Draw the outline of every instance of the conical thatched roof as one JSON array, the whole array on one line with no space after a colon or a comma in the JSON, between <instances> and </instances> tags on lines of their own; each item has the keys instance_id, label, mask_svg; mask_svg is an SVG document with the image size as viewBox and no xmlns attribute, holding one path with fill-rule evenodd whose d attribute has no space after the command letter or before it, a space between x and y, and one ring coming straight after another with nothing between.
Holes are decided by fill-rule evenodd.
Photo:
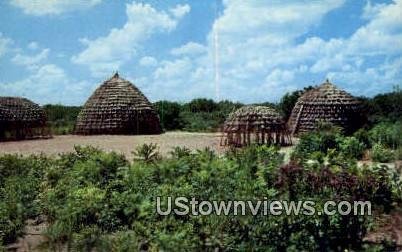
<instances>
[{"instance_id":1,"label":"conical thatched roof","mask_svg":"<svg viewBox=\"0 0 402 252\"><path fill-rule=\"evenodd\" d=\"M50 135L47 126L47 119L45 111L40 106L25 98L13 97L0 97L0 140L17 140L50 137Z\"/></svg>"},{"instance_id":2,"label":"conical thatched roof","mask_svg":"<svg viewBox=\"0 0 402 252\"><path fill-rule=\"evenodd\" d=\"M291 140L287 133L284 121L278 112L272 108L264 106L244 106L230 114L224 124L223 129L224 134L221 143L222 145L243 146L254 143L261 144L269 144L273 143L275 144L286 145L291 143Z\"/></svg>"},{"instance_id":3,"label":"conical thatched roof","mask_svg":"<svg viewBox=\"0 0 402 252\"><path fill-rule=\"evenodd\" d=\"M40 127L46 125L46 115L44 111L40 106L25 98L13 97L0 97L0 121L8 125L18 125L26 127Z\"/></svg>"},{"instance_id":4,"label":"conical thatched roof","mask_svg":"<svg viewBox=\"0 0 402 252\"><path fill-rule=\"evenodd\" d=\"M299 98L293 110L288 123L292 133L296 134L300 132L304 132L313 130L317 128L317 123L321 121L333 124L342 127L346 132L354 129L361 119L361 106L359 101L354 97L348 93L338 88L327 80L326 82L313 89L306 92Z\"/></svg>"},{"instance_id":5,"label":"conical thatched roof","mask_svg":"<svg viewBox=\"0 0 402 252\"><path fill-rule=\"evenodd\" d=\"M138 88L128 81L123 79L116 73L113 77L101 84L95 91L85 104L78 116L75 131L78 134L158 134L162 132L158 115L151 104Z\"/></svg>"}]
</instances>

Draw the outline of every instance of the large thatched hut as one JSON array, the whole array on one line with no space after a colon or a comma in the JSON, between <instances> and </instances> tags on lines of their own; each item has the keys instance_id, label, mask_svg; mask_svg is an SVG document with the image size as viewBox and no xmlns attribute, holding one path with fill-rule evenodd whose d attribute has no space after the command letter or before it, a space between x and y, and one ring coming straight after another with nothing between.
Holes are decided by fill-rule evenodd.
<instances>
[{"instance_id":1,"label":"large thatched hut","mask_svg":"<svg viewBox=\"0 0 402 252\"><path fill-rule=\"evenodd\" d=\"M354 97L348 93L338 88L327 80L326 82L313 89L306 92L299 98L292 111L288 124L292 134L296 134L303 132L311 131L317 129L320 122L329 123L343 128L345 132L350 132L357 128L361 123L363 119L361 112L361 103Z\"/></svg>"},{"instance_id":2,"label":"large thatched hut","mask_svg":"<svg viewBox=\"0 0 402 252\"><path fill-rule=\"evenodd\" d=\"M85 104L83 108L79 113L75 127L75 133L84 135L97 134L157 134L161 133L161 129L159 117L152 105L139 89L128 81L123 79L116 73L114 76L99 86Z\"/></svg>"},{"instance_id":3,"label":"large thatched hut","mask_svg":"<svg viewBox=\"0 0 402 252\"><path fill-rule=\"evenodd\" d=\"M284 120L282 118L279 113L272 108L265 106L245 106L231 113L228 117L223 126L223 135L221 141L221 145L240 147L252 144L270 144L287 145L291 144L291 139L286 129Z\"/></svg>"},{"instance_id":4,"label":"large thatched hut","mask_svg":"<svg viewBox=\"0 0 402 252\"><path fill-rule=\"evenodd\" d=\"M50 135L47 125L47 119L45 111L40 106L25 98L15 97L0 97L0 140L18 140L40 138L49 137Z\"/></svg>"}]
</instances>

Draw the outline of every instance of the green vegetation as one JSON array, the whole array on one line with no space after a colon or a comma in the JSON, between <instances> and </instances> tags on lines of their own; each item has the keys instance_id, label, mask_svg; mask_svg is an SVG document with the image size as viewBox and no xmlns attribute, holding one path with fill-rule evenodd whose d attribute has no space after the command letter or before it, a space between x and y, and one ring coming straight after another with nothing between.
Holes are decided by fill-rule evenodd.
<instances>
[{"instance_id":1,"label":"green vegetation","mask_svg":"<svg viewBox=\"0 0 402 252\"><path fill-rule=\"evenodd\" d=\"M372 150L372 154L371 154L373 161L385 163L385 162L389 162L394 160L394 154L391 150L380 143L377 143L373 145Z\"/></svg>"},{"instance_id":2,"label":"green vegetation","mask_svg":"<svg viewBox=\"0 0 402 252\"><path fill-rule=\"evenodd\" d=\"M61 135L70 134L73 132L76 119L82 107L76 106L53 105L48 104L43 107L47 115L49 124L52 134L57 135Z\"/></svg>"},{"instance_id":3,"label":"green vegetation","mask_svg":"<svg viewBox=\"0 0 402 252\"><path fill-rule=\"evenodd\" d=\"M332 156L336 155L339 160L349 160L353 159L356 160L361 159L366 148L365 144L356 137L354 136L344 136L339 128L334 127L330 125L321 125L317 131L309 132L301 135L299 143L295 148L295 150L292 155L292 158L300 162L305 162L311 160L315 160L324 162L324 156Z\"/></svg>"},{"instance_id":4,"label":"green vegetation","mask_svg":"<svg viewBox=\"0 0 402 252\"><path fill-rule=\"evenodd\" d=\"M74 152L61 155L52 159L41 156L22 157L15 155L0 156L0 241L4 244L10 243L20 235L25 220L45 215L50 225L46 233L49 239L48 247L52 248L64 244L74 251L88 251L94 249L101 251L172 250L179 248L186 250L300 250L354 250L367 249L373 246L363 243L363 238L372 226L373 220L371 216L311 215L225 216L221 215L202 216L156 215L156 197L181 196L206 200L254 200L267 198L281 200L314 200L319 210L326 200L369 200L373 202L376 216L401 205L402 186L400 178L393 170L380 166L358 168L351 160L340 164L336 158L329 158L325 164L314 167L295 160L289 165L283 164L283 158L276 147L252 146L242 149L234 149L221 156L208 149L191 152L187 149L178 147L172 150L170 157L160 158L155 144L141 146L135 152L135 159L132 163L120 154L104 152L92 147L76 147ZM347 149L359 154L360 147L355 138L344 137L335 132L328 132L313 140L318 144L308 151L323 151L328 156L335 156L328 147L335 147L340 156ZM302 140L296 151L302 151L305 147ZM162 200L162 207L166 210L166 200Z\"/></svg>"},{"instance_id":5,"label":"green vegetation","mask_svg":"<svg viewBox=\"0 0 402 252\"><path fill-rule=\"evenodd\" d=\"M228 101L215 102L209 99L195 99L187 103L181 104L176 102L162 101L157 102L154 104L160 116L162 127L166 130L203 131L217 131L224 121L229 113L236 109L241 107L243 104L239 103L235 103Z\"/></svg>"},{"instance_id":6,"label":"green vegetation","mask_svg":"<svg viewBox=\"0 0 402 252\"><path fill-rule=\"evenodd\" d=\"M395 86L393 91L388 93L383 94L379 94L374 97L370 99L368 98L361 98L365 106L368 117L368 122L369 126L382 122L394 122L402 120L402 91L399 86Z\"/></svg>"}]
</instances>

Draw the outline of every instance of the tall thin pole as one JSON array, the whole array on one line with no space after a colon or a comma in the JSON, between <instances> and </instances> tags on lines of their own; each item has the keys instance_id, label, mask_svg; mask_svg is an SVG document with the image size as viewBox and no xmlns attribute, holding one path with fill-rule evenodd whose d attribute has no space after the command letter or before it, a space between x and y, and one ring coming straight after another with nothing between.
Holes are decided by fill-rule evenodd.
<instances>
[{"instance_id":1,"label":"tall thin pole","mask_svg":"<svg viewBox=\"0 0 402 252\"><path fill-rule=\"evenodd\" d=\"M214 31L214 58L215 76L215 80L214 78L215 84L215 96L217 101L221 100L220 99L220 94L219 77L220 79L219 72L219 41L218 32L219 34L218 27L217 17L218 15L218 5L217 1L219 0L215 0L215 21L214 26L215 24Z\"/></svg>"}]
</instances>

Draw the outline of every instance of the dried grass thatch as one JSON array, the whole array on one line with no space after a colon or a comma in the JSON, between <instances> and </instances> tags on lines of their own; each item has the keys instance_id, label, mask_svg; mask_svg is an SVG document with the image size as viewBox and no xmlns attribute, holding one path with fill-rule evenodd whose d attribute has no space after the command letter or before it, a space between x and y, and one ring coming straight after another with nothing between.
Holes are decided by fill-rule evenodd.
<instances>
[{"instance_id":1,"label":"dried grass thatch","mask_svg":"<svg viewBox=\"0 0 402 252\"><path fill-rule=\"evenodd\" d=\"M299 98L292 111L288 124L292 134L297 134L303 132L315 130L320 122L330 123L343 128L347 132L351 131L357 128L362 121L361 104L358 100L348 93L338 88L327 80L326 82L313 89L308 91Z\"/></svg>"},{"instance_id":2,"label":"dried grass thatch","mask_svg":"<svg viewBox=\"0 0 402 252\"><path fill-rule=\"evenodd\" d=\"M18 140L51 137L47 125L47 118L44 110L40 106L25 98L13 97L0 97L0 140Z\"/></svg>"},{"instance_id":3,"label":"dried grass thatch","mask_svg":"<svg viewBox=\"0 0 402 252\"><path fill-rule=\"evenodd\" d=\"M266 144L291 145L291 139L285 127L285 123L279 113L270 107L262 106L244 106L230 114L224 124L223 129L223 136L221 140L221 145L226 145L238 147L249 145L253 143L258 144Z\"/></svg>"},{"instance_id":4,"label":"dried grass thatch","mask_svg":"<svg viewBox=\"0 0 402 252\"><path fill-rule=\"evenodd\" d=\"M123 79L116 73L113 77L106 81L99 87L95 91L85 104L78 116L75 128L75 133L84 135L97 134L157 134L161 133L161 129L159 117L152 105L144 95L133 84L128 81Z\"/></svg>"}]
</instances>

